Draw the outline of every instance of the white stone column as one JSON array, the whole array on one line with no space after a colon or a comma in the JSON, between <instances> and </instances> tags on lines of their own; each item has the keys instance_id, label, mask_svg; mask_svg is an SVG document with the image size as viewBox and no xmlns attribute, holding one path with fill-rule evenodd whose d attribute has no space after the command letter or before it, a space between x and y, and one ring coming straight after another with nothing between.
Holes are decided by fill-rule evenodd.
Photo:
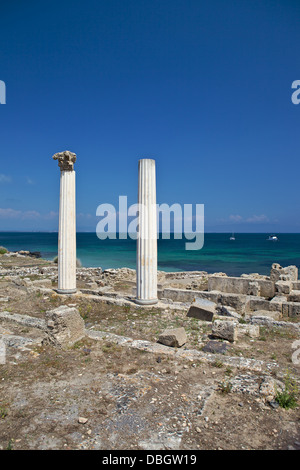
<instances>
[{"instance_id":1,"label":"white stone column","mask_svg":"<svg viewBox=\"0 0 300 470\"><path fill-rule=\"evenodd\" d=\"M138 189L139 217L139 229L137 235L137 263L136 270L137 290L136 303L146 305L157 303L157 231L156 198L156 185L155 160L149 159L140 159L139 164Z\"/></svg>"},{"instance_id":2,"label":"white stone column","mask_svg":"<svg viewBox=\"0 0 300 470\"><path fill-rule=\"evenodd\" d=\"M76 160L76 155L68 151L54 154L53 159L57 160L61 171L60 180L59 224L58 247L58 287L57 292L63 294L71 294L76 292L76 213L75 190L75 173L73 166Z\"/></svg>"}]
</instances>

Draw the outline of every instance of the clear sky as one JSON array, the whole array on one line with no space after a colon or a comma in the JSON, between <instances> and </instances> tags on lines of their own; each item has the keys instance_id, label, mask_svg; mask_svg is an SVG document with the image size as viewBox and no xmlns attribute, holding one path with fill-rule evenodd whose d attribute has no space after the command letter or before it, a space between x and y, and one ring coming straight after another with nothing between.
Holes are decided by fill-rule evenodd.
<instances>
[{"instance_id":1,"label":"clear sky","mask_svg":"<svg viewBox=\"0 0 300 470\"><path fill-rule=\"evenodd\" d=\"M6 104L0 107L0 230L56 230L58 226L59 168L51 156L66 149L77 153L77 230L96 230L96 207L102 203L117 204L119 195L127 195L129 204L136 202L138 158L155 158L157 166L157 203L205 204L205 231L300 232L299 185L300 155L300 106L292 103L292 82L300 79L300 0L292 0L26 0L0 0L0 79L6 83Z\"/></svg>"}]
</instances>

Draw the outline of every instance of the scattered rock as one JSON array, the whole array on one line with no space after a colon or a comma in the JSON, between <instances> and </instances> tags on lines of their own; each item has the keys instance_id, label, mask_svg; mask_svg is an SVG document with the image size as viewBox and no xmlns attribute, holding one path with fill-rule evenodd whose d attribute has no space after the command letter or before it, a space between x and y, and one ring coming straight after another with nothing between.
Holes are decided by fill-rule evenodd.
<instances>
[{"instance_id":1,"label":"scattered rock","mask_svg":"<svg viewBox=\"0 0 300 470\"><path fill-rule=\"evenodd\" d=\"M212 335L215 337L221 338L227 340L231 342L233 342L237 340L238 332L237 323L234 321L219 320L215 320L212 325Z\"/></svg>"},{"instance_id":2,"label":"scattered rock","mask_svg":"<svg viewBox=\"0 0 300 470\"><path fill-rule=\"evenodd\" d=\"M211 340L211 341L208 342L202 349L203 352L221 354L225 354L225 353L228 349L229 345L223 342Z\"/></svg>"},{"instance_id":3,"label":"scattered rock","mask_svg":"<svg viewBox=\"0 0 300 470\"><path fill-rule=\"evenodd\" d=\"M191 305L187 314L187 317L191 317L196 318L200 320L211 321L213 321L214 315L216 312L216 303L213 302L205 299L198 298L197 297Z\"/></svg>"},{"instance_id":4,"label":"scattered rock","mask_svg":"<svg viewBox=\"0 0 300 470\"><path fill-rule=\"evenodd\" d=\"M83 417L79 417L78 419L78 423L82 424L86 424L88 420L88 419Z\"/></svg>"},{"instance_id":5,"label":"scattered rock","mask_svg":"<svg viewBox=\"0 0 300 470\"><path fill-rule=\"evenodd\" d=\"M47 336L43 342L49 342L59 347L70 347L85 336L85 327L84 322L78 311L75 307L70 307L63 305L55 309L46 312Z\"/></svg>"},{"instance_id":6,"label":"scattered rock","mask_svg":"<svg viewBox=\"0 0 300 470\"><path fill-rule=\"evenodd\" d=\"M272 401L276 393L276 384L274 380L270 377L265 377L261 384L259 389L259 393L264 397L265 397L267 401Z\"/></svg>"},{"instance_id":7,"label":"scattered rock","mask_svg":"<svg viewBox=\"0 0 300 470\"><path fill-rule=\"evenodd\" d=\"M187 339L186 333L183 327L179 328L171 329L167 329L161 333L159 337L158 342L167 346L176 347L180 347L184 345L186 343Z\"/></svg>"}]
</instances>

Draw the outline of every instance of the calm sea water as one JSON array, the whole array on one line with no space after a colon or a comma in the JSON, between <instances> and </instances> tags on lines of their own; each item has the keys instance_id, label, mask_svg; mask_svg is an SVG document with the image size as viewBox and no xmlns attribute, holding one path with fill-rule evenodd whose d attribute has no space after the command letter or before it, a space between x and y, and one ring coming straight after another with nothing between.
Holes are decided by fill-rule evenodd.
<instances>
[{"instance_id":1,"label":"calm sea water","mask_svg":"<svg viewBox=\"0 0 300 470\"><path fill-rule=\"evenodd\" d=\"M223 271L229 275L240 275L244 273L252 273L269 274L272 262L276 262L284 266L293 264L300 268L300 234L278 234L278 242L267 241L269 234L235 234L236 241L229 241L230 234L210 234L205 234L204 247L198 251L185 251L185 239L179 240L158 240L158 269L166 271L178 271L203 270L210 273ZM136 242L130 239L126 240L99 240L95 233L77 233L77 256L85 267L117 268L124 267L135 268ZM0 232L0 246L4 246L11 251L21 250L40 251L42 256L47 259L53 259L57 254L57 233L40 233Z\"/></svg>"}]
</instances>

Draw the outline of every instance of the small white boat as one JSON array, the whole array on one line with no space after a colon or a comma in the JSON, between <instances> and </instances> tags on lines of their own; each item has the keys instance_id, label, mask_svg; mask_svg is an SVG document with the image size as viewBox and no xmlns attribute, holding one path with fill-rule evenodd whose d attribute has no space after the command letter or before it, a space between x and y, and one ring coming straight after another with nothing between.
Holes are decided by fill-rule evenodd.
<instances>
[{"instance_id":1,"label":"small white boat","mask_svg":"<svg viewBox=\"0 0 300 470\"><path fill-rule=\"evenodd\" d=\"M278 237L275 235L270 235L268 239L266 240L273 241L278 241Z\"/></svg>"},{"instance_id":2,"label":"small white boat","mask_svg":"<svg viewBox=\"0 0 300 470\"><path fill-rule=\"evenodd\" d=\"M232 233L232 237L231 235L230 240L235 240L234 233Z\"/></svg>"}]
</instances>

